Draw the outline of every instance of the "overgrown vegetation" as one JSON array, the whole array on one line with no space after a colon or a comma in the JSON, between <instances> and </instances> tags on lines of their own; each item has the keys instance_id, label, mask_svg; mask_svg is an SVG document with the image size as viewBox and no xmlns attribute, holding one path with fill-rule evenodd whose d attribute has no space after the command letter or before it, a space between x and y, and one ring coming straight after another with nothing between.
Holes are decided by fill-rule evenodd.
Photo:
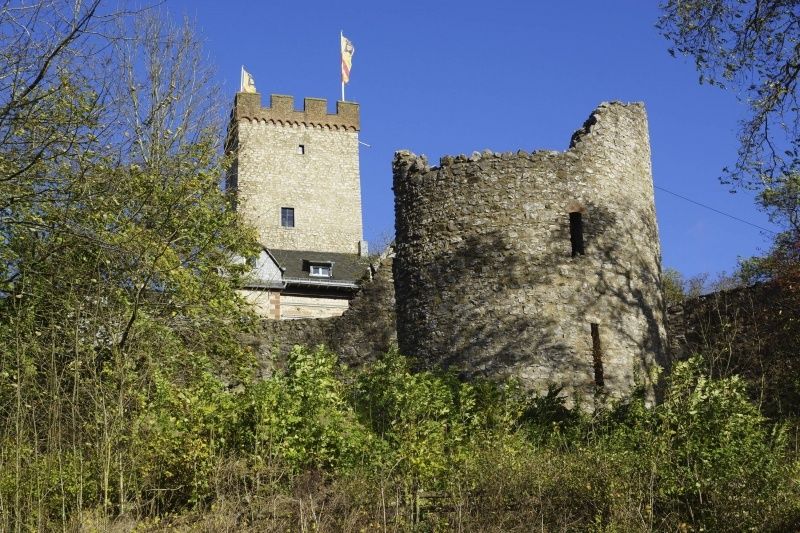
<instances>
[{"instance_id":1,"label":"overgrown vegetation","mask_svg":"<svg viewBox=\"0 0 800 533\"><path fill-rule=\"evenodd\" d=\"M748 109L748 117L740 124L738 157L734 166L723 169L722 183L737 189L755 190L757 204L781 230L773 236L771 250L764 256L743 260L739 274L743 285L765 282L780 288L780 301L776 302L775 313L783 313L780 319L786 323L780 334L797 330L797 318L800 311L800 114L798 103L798 77L800 73L800 14L797 0L664 0L657 28L675 47L668 51L693 58L702 83L707 82L720 88L735 90ZM796 351L789 356L795 360Z\"/></svg>"},{"instance_id":2,"label":"overgrown vegetation","mask_svg":"<svg viewBox=\"0 0 800 533\"><path fill-rule=\"evenodd\" d=\"M245 379L250 355L235 339L250 317L235 297L231 281L239 269L233 258L252 251L253 240L231 211L217 184L226 162L219 155L220 131L209 76L189 27L165 24L153 10L115 12L98 0L82 2L43 0L36 2L5 2L0 10L0 348L0 530L48 530L91 508L114 515L134 508L154 513L197 501L213 465L207 461L219 447L212 420L231 413L216 401L224 398L221 380Z\"/></svg>"},{"instance_id":3,"label":"overgrown vegetation","mask_svg":"<svg viewBox=\"0 0 800 533\"><path fill-rule=\"evenodd\" d=\"M572 530L635 531L711 530L718 531L786 531L800 527L800 489L796 459L782 425L767 422L747 398L741 380L707 378L698 359L678 364L669 379L664 403L647 409L640 398L619 406L597 405L593 414L567 411L555 393L541 398L528 396L512 383L501 386L484 382L462 383L449 373L412 372L409 360L394 352L356 372L336 367L336 356L323 349L294 349L285 370L271 379L227 389L211 377L180 389L157 390L148 409L133 422L124 468L128 487L125 510L116 501L103 509L101 491L85 492L82 513L75 509L75 494L57 490L39 492L40 525L58 524L62 507L74 509L67 517L71 524L104 529L135 524L142 530L360 531L457 530L486 531ZM75 486L80 472L75 469L51 473L50 484ZM83 470L101 473L102 455L85 457ZM13 494L12 482L0 485Z\"/></svg>"}]
</instances>

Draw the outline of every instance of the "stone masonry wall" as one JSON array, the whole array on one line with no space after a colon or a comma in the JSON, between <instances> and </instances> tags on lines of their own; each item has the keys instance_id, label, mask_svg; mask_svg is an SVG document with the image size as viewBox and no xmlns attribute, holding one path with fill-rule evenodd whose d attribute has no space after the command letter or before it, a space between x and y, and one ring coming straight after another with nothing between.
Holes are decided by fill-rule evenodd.
<instances>
[{"instance_id":1,"label":"stone masonry wall","mask_svg":"<svg viewBox=\"0 0 800 533\"><path fill-rule=\"evenodd\" d=\"M430 168L424 157L398 151L393 164L396 220L396 258L394 263L399 348L404 353L460 370L464 375L517 376L527 388L543 393L551 383L562 387L568 396L591 397L602 382L604 391L615 398L628 395L638 382L652 392L655 366L665 358L666 346L660 276L660 252L655 213L646 112L641 104L606 103L594 111L565 152L480 153L442 158L438 167ZM570 212L582 213L586 253L573 257L570 236Z\"/></svg>"},{"instance_id":2,"label":"stone masonry wall","mask_svg":"<svg viewBox=\"0 0 800 533\"><path fill-rule=\"evenodd\" d=\"M303 111L295 110L292 96L271 95L271 107L261 108L260 94L239 93L236 98L233 120L235 126L233 144L239 155L233 180L228 185L237 187L237 205L246 218L259 232L260 242L275 249L312 250L323 252L359 253L359 243L362 239L362 228L358 141L359 117L357 104L337 102L337 114L327 114L326 100L305 98ZM294 208L295 228L281 227L281 207Z\"/></svg>"},{"instance_id":3,"label":"stone masonry wall","mask_svg":"<svg viewBox=\"0 0 800 533\"><path fill-rule=\"evenodd\" d=\"M320 297L315 297L303 295L289 295L282 293L280 303L281 319L286 320L290 320L312 318L326 318L340 316L349 307L349 300L345 297L338 298Z\"/></svg>"},{"instance_id":4,"label":"stone masonry wall","mask_svg":"<svg viewBox=\"0 0 800 533\"><path fill-rule=\"evenodd\" d=\"M711 374L718 377L738 375L744 379L752 398L768 416L795 414L800 410L800 359L797 354L800 343L800 301L795 288L775 283L769 283L708 294L671 307L668 311L668 330L674 359L685 359L694 354L701 354Z\"/></svg>"},{"instance_id":5,"label":"stone masonry wall","mask_svg":"<svg viewBox=\"0 0 800 533\"><path fill-rule=\"evenodd\" d=\"M392 273L392 255L388 254L370 267L370 276L362 281L359 293L350 303L350 307L339 317L322 319L280 320L263 320L261 333L249 341L259 356L263 375L269 375L276 366L281 366L294 345L314 346L323 344L338 354L342 362L352 365L372 360L392 347L396 342L396 328L394 283Z\"/></svg>"}]
</instances>

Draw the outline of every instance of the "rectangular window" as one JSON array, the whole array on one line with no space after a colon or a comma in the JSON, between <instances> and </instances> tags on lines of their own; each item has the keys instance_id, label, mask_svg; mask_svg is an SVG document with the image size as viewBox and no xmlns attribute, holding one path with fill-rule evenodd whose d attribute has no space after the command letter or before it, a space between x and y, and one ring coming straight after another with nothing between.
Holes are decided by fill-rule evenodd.
<instances>
[{"instance_id":1,"label":"rectangular window","mask_svg":"<svg viewBox=\"0 0 800 533\"><path fill-rule=\"evenodd\" d=\"M303 144L299 144L297 148L297 154L302 155L306 154L305 153L305 147Z\"/></svg>"},{"instance_id":2,"label":"rectangular window","mask_svg":"<svg viewBox=\"0 0 800 533\"><path fill-rule=\"evenodd\" d=\"M332 277L332 269L331 265L317 265L311 264L309 268L309 275L315 277Z\"/></svg>"},{"instance_id":3,"label":"rectangular window","mask_svg":"<svg viewBox=\"0 0 800 533\"><path fill-rule=\"evenodd\" d=\"M291 228L295 227L294 208L286 207L281 207L281 226L284 227Z\"/></svg>"},{"instance_id":4,"label":"rectangular window","mask_svg":"<svg viewBox=\"0 0 800 533\"><path fill-rule=\"evenodd\" d=\"M572 250L572 257L579 255L584 255L584 239L583 232L582 213L578 212L569 212L570 220L570 235Z\"/></svg>"},{"instance_id":5,"label":"rectangular window","mask_svg":"<svg viewBox=\"0 0 800 533\"><path fill-rule=\"evenodd\" d=\"M593 323L591 325L592 351L594 370L594 377L595 383L598 388L604 387L604 374L602 356L603 358L602 348L599 330L599 324Z\"/></svg>"}]
</instances>

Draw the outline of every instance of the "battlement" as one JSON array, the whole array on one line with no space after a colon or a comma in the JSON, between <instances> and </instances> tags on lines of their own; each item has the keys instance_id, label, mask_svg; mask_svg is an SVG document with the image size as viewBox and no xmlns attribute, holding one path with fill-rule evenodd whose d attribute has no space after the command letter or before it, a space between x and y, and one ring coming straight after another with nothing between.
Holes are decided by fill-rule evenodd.
<instances>
[{"instance_id":1,"label":"battlement","mask_svg":"<svg viewBox=\"0 0 800 533\"><path fill-rule=\"evenodd\" d=\"M234 115L235 120L265 121L270 123L283 125L287 124L302 125L314 127L323 127L331 129L356 131L360 131L360 120L359 107L358 103L337 101L336 106L336 113L331 114L327 113L327 100L316 98L304 98L302 110L296 110L294 106L294 97L284 95L270 95L270 107L262 107L260 93L238 93L235 100Z\"/></svg>"}]
</instances>

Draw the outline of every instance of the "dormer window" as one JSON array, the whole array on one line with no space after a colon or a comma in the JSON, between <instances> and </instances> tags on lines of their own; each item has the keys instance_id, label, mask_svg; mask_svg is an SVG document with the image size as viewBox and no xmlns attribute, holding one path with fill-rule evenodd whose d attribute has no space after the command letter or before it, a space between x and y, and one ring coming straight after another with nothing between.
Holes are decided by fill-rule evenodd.
<instances>
[{"instance_id":1,"label":"dormer window","mask_svg":"<svg viewBox=\"0 0 800 533\"><path fill-rule=\"evenodd\" d=\"M309 276L314 277L325 277L330 278L332 275L332 264L313 264L313 263L309 265Z\"/></svg>"}]
</instances>

